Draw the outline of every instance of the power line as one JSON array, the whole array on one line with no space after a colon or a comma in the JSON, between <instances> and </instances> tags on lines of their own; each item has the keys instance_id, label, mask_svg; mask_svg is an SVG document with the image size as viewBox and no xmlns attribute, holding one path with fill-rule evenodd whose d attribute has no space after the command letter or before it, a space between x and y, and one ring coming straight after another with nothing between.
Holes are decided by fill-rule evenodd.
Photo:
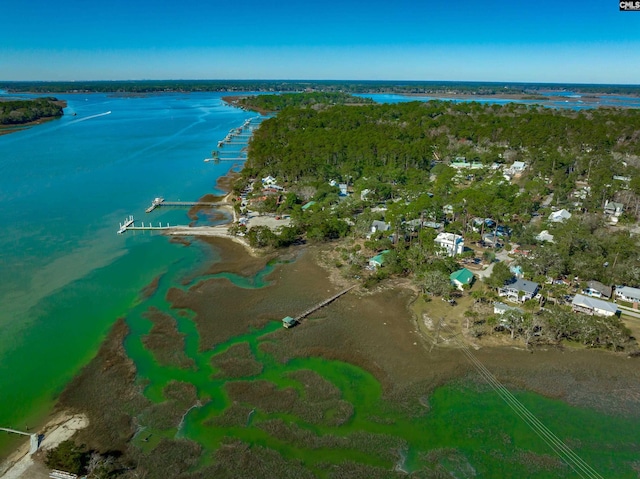
<instances>
[{"instance_id":1,"label":"power line","mask_svg":"<svg viewBox=\"0 0 640 479\"><path fill-rule=\"evenodd\" d=\"M507 389L475 356L464 343L458 340L455 333L445 325L440 326L451 334L451 338L457 343L467 358L480 374L516 414L570 467L582 478L597 479L605 479L588 464L565 443L552 432Z\"/></svg>"}]
</instances>

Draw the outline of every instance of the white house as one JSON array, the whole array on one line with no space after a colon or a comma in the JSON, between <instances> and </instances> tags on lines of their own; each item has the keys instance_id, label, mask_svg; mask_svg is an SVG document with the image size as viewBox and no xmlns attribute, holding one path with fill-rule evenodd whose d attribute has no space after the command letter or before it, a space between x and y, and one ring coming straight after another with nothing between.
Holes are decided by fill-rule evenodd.
<instances>
[{"instance_id":1,"label":"white house","mask_svg":"<svg viewBox=\"0 0 640 479\"><path fill-rule=\"evenodd\" d=\"M276 184L276 179L270 175L262 179L263 186L264 185L272 185Z\"/></svg>"},{"instance_id":2,"label":"white house","mask_svg":"<svg viewBox=\"0 0 640 479\"><path fill-rule=\"evenodd\" d=\"M548 230L544 230L539 233L539 234L535 236L535 239L539 241L544 241L553 243L554 241L554 235L550 234Z\"/></svg>"},{"instance_id":3,"label":"white house","mask_svg":"<svg viewBox=\"0 0 640 479\"><path fill-rule=\"evenodd\" d=\"M441 232L437 236L434 241L436 244L445 250L448 256L455 256L462 253L464 250L464 240L462 236L455 234L451 233L447 233Z\"/></svg>"},{"instance_id":4,"label":"white house","mask_svg":"<svg viewBox=\"0 0 640 479\"><path fill-rule=\"evenodd\" d=\"M616 287L615 292L615 296L621 300L633 303L640 303L640 289L626 286L619 286L621 287Z\"/></svg>"},{"instance_id":5,"label":"white house","mask_svg":"<svg viewBox=\"0 0 640 479\"><path fill-rule=\"evenodd\" d=\"M563 222L568 219L572 216L570 212L569 212L565 209L561 209L561 210L554 212L551 213L548 219L552 222Z\"/></svg>"},{"instance_id":6,"label":"white house","mask_svg":"<svg viewBox=\"0 0 640 479\"><path fill-rule=\"evenodd\" d=\"M526 163L521 161L516 161L511 165L510 170L517 174L523 172L526 168Z\"/></svg>"},{"instance_id":7,"label":"white house","mask_svg":"<svg viewBox=\"0 0 640 479\"><path fill-rule=\"evenodd\" d=\"M587 314L607 317L616 315L618 311L618 308L616 304L598 299L576 294L572 302L572 310L575 312L581 312Z\"/></svg>"}]
</instances>

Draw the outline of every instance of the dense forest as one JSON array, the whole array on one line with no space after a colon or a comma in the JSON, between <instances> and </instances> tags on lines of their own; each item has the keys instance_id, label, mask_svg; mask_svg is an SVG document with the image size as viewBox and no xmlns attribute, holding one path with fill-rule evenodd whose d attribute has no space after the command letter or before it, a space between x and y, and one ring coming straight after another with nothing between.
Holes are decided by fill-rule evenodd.
<instances>
[{"instance_id":1,"label":"dense forest","mask_svg":"<svg viewBox=\"0 0 640 479\"><path fill-rule=\"evenodd\" d=\"M249 92L298 92L311 91L361 93L435 94L444 94L501 95L505 94L518 95L533 95L545 91L562 91L569 90L582 93L640 95L640 85L543 84L527 83L417 81L381 81L257 80L140 80L138 81L92 81L42 82L24 81L0 82L0 88L12 92L63 93L79 92L134 93L179 92Z\"/></svg>"},{"instance_id":2,"label":"dense forest","mask_svg":"<svg viewBox=\"0 0 640 479\"><path fill-rule=\"evenodd\" d=\"M338 92L310 92L303 95L294 93L286 93L279 95L260 95L241 98L236 101L237 105L245 108L257 110L261 112L278 112L288 107L311 107L323 109L330 106L339 104L344 105L353 105L376 104L372 99L357 97L346 93Z\"/></svg>"},{"instance_id":3,"label":"dense forest","mask_svg":"<svg viewBox=\"0 0 640 479\"><path fill-rule=\"evenodd\" d=\"M19 125L33 122L45 118L53 118L63 116L63 103L54 98L39 98L32 100L18 100L0 101L0 125Z\"/></svg>"}]
</instances>

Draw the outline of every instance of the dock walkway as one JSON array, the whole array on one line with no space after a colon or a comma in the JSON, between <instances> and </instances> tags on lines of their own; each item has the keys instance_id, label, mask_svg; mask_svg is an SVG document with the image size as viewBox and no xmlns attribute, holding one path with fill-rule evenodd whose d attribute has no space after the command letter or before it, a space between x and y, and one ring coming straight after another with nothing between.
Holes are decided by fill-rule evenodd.
<instances>
[{"instance_id":1,"label":"dock walkway","mask_svg":"<svg viewBox=\"0 0 640 479\"><path fill-rule=\"evenodd\" d=\"M322 308L348 292L357 286L354 285L341 291L327 299L313 306L297 316L293 318L288 316L283 319L283 325L288 328L296 324L301 322L302 320L316 311Z\"/></svg>"},{"instance_id":2,"label":"dock walkway","mask_svg":"<svg viewBox=\"0 0 640 479\"><path fill-rule=\"evenodd\" d=\"M151 206L144 211L147 213L151 213L155 209L162 206L183 207L189 207L200 206L207 207L228 206L232 205L231 203L222 201L218 202L201 202L197 201L193 202L173 201L166 201L162 198L155 198L152 202Z\"/></svg>"}]
</instances>

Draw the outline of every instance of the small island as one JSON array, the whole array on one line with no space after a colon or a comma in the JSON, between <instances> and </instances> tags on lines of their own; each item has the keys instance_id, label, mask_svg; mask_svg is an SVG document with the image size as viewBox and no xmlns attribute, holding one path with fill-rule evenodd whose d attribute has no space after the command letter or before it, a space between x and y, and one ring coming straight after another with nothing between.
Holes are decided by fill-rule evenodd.
<instances>
[{"instance_id":1,"label":"small island","mask_svg":"<svg viewBox=\"0 0 640 479\"><path fill-rule=\"evenodd\" d=\"M59 118L64 114L63 110L67 103L52 97L43 97L45 98L13 100L0 100L0 134L5 134L20 130L30 126L54 119Z\"/></svg>"}]
</instances>

